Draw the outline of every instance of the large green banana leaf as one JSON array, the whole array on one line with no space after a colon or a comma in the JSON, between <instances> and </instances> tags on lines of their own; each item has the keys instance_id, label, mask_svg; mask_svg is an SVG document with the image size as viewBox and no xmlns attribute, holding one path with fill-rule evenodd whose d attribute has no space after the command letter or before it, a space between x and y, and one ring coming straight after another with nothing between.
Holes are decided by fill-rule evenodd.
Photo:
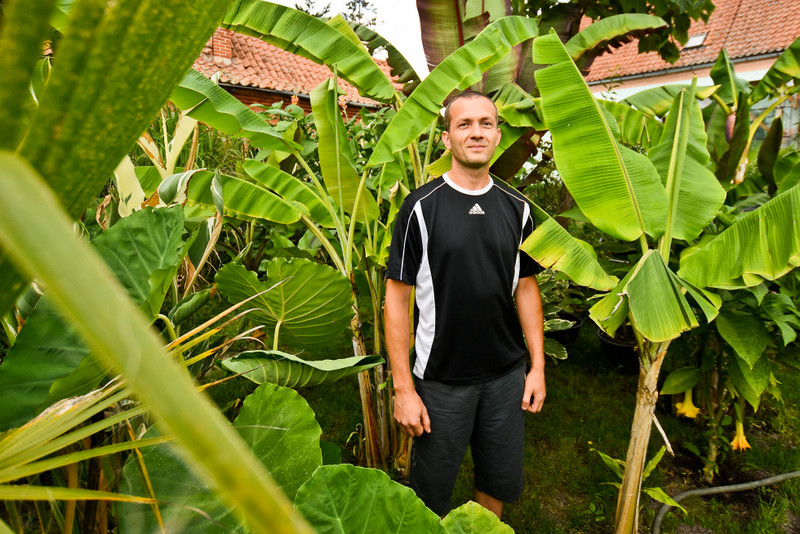
<instances>
[{"instance_id":1,"label":"large green banana leaf","mask_svg":"<svg viewBox=\"0 0 800 534\"><path fill-rule=\"evenodd\" d=\"M679 85L665 85L641 91L627 97L623 101L635 107L644 113L656 117L661 117L668 112L675 98L682 90L690 86L678 84ZM719 86L697 87L696 98L701 99L708 98L718 90Z\"/></svg>"},{"instance_id":2,"label":"large green banana leaf","mask_svg":"<svg viewBox=\"0 0 800 534\"><path fill-rule=\"evenodd\" d=\"M276 167L251 159L246 159L242 164L242 171L262 185L275 192L287 201L299 203L305 207L313 221L321 226L328 228L335 228L335 222L330 212L318 195L316 190L300 180Z\"/></svg>"},{"instance_id":3,"label":"large green banana leaf","mask_svg":"<svg viewBox=\"0 0 800 534\"><path fill-rule=\"evenodd\" d=\"M5 407L0 413L0 431L23 423L48 406L59 400L84 393L96 386L107 370L95 356L89 357L90 349L55 309L51 299L46 293L27 320L15 343L6 355L0 369L0 403ZM144 209L122 220L94 240L93 246L126 290L131 299L142 309L151 321L158 314L170 283L183 257L183 214L180 207L158 210Z\"/></svg>"},{"instance_id":4,"label":"large green banana leaf","mask_svg":"<svg viewBox=\"0 0 800 534\"><path fill-rule=\"evenodd\" d=\"M800 37L798 37L781 55L762 78L750 94L751 103L756 103L770 96L774 96L781 87L785 86L788 81L795 79L795 89L797 86L797 79L800 78Z\"/></svg>"},{"instance_id":5,"label":"large green banana leaf","mask_svg":"<svg viewBox=\"0 0 800 534\"><path fill-rule=\"evenodd\" d=\"M758 285L763 279L774 280L800 264L800 223L797 215L800 211L800 186L796 186L778 195L757 209L748 213L712 239L686 250L682 256L678 275L701 287L718 287L723 288Z\"/></svg>"},{"instance_id":6,"label":"large green banana leaf","mask_svg":"<svg viewBox=\"0 0 800 534\"><path fill-rule=\"evenodd\" d=\"M226 213L236 217L255 218L262 219L282 224L289 224L299 221L303 212L298 206L276 195L262 186L237 177L221 175L220 180ZM187 193L187 202L215 208L215 202L211 187L214 177L214 173L207 171L202 171L195 174L188 184Z\"/></svg>"},{"instance_id":7,"label":"large green banana leaf","mask_svg":"<svg viewBox=\"0 0 800 534\"><path fill-rule=\"evenodd\" d=\"M369 190L361 180L355 167L354 156L345 129L338 102L338 89L335 76L322 83L311 92L310 97L315 125L317 130L319 161L326 189L338 207L353 216L359 221L365 222L379 218L379 211L377 203ZM343 213L340 219L344 220Z\"/></svg>"},{"instance_id":8,"label":"large green banana leaf","mask_svg":"<svg viewBox=\"0 0 800 534\"><path fill-rule=\"evenodd\" d=\"M238 33L254 36L290 52L307 58L317 63L331 66L336 65L339 74L357 89L362 96L383 102L389 102L395 94L394 86L361 44L357 44L331 26L313 16L294 9L261 0L235 0L222 22L222 26Z\"/></svg>"},{"instance_id":9,"label":"large green banana leaf","mask_svg":"<svg viewBox=\"0 0 800 534\"><path fill-rule=\"evenodd\" d=\"M667 227L670 237L690 241L696 239L707 225L716 217L718 211L724 202L726 194L714 175L706 166L709 156L706 147L707 138L699 105L696 99L694 85L688 91L683 89L674 101L666 120L660 142L648 151L648 157L656 168L667 191L669 199L669 206ZM670 243L666 242L665 248L669 249Z\"/></svg>"},{"instance_id":10,"label":"large green banana leaf","mask_svg":"<svg viewBox=\"0 0 800 534\"><path fill-rule=\"evenodd\" d=\"M0 244L24 273L41 281L61 313L73 324L92 350L122 374L130 386L153 413L162 429L179 440L194 471L215 488L221 497L249 524L271 524L276 532L310 532L306 523L293 512L291 506L248 448L217 409L198 392L185 370L165 352L162 341L149 328L148 320L132 302L114 276L88 245L75 239L72 218L59 204L58 198L39 175L24 159L13 153L0 151ZM36 216L35 224L30 223L32 214Z\"/></svg>"},{"instance_id":11,"label":"large green banana leaf","mask_svg":"<svg viewBox=\"0 0 800 534\"><path fill-rule=\"evenodd\" d=\"M727 104L732 104L733 109L738 108L738 101L739 93L749 94L750 88L749 83L736 76L735 69L725 49L722 49L719 54L710 72L710 75L715 84L720 86L716 93L716 95Z\"/></svg>"},{"instance_id":12,"label":"large green banana leaf","mask_svg":"<svg viewBox=\"0 0 800 534\"><path fill-rule=\"evenodd\" d=\"M656 342L668 341L676 338L683 332L698 326L697 319L683 291L699 306L709 322L715 317L722 301L717 295L701 290L686 282L670 271L657 251L651 249L647 251L617 287L590 309L590 317L611 336L630 314L634 326L646 339Z\"/></svg>"},{"instance_id":13,"label":"large green banana leaf","mask_svg":"<svg viewBox=\"0 0 800 534\"><path fill-rule=\"evenodd\" d=\"M361 532L372 532L384 534L396 534L417 533L436 534L445 532L439 521L439 517L424 505L412 489L393 481L382 470L362 468L347 464L320 467L306 484L298 491L295 504L300 513L320 532L340 533Z\"/></svg>"},{"instance_id":14,"label":"large green banana leaf","mask_svg":"<svg viewBox=\"0 0 800 534\"><path fill-rule=\"evenodd\" d=\"M655 169L646 157L631 150L617 142L618 128L613 118L595 100L579 71L556 34L552 33L536 39L534 43L534 61L549 66L536 72L536 79L541 95L542 112L553 139L553 149L562 179L580 208L595 226L616 238L628 241L639 239L645 233L656 237L663 232L667 214L667 195Z\"/></svg>"},{"instance_id":15,"label":"large green banana leaf","mask_svg":"<svg viewBox=\"0 0 800 534\"><path fill-rule=\"evenodd\" d=\"M52 70L20 152L51 185L70 216L76 219L107 182L110 175L192 64L225 11L230 0L123 0L109 4L103 0L80 0L74 4L67 32L59 44ZM9 75L19 75L0 100L4 109L24 108L30 97L17 91L31 81L30 59L34 46L41 52L44 41L50 38L46 28L50 13L48 5L17 0L7 3L3 29L5 38L16 37L16 32L24 32L24 38L9 49L4 39L0 52L10 70L3 70ZM11 306L25 281L0 252L0 312ZM15 140L22 138L19 120L8 117L17 122ZM11 9L17 3L22 9Z\"/></svg>"},{"instance_id":16,"label":"large green banana leaf","mask_svg":"<svg viewBox=\"0 0 800 534\"><path fill-rule=\"evenodd\" d=\"M480 35L443 60L423 81L406 101L389 125L375 148L367 166L375 166L393 161L393 154L403 150L421 134L429 128L431 124L438 116L443 102L451 92L457 89L466 89L481 79L481 74L507 54L512 47L538 34L536 20L524 17L505 17L489 25Z\"/></svg>"},{"instance_id":17,"label":"large green banana leaf","mask_svg":"<svg viewBox=\"0 0 800 534\"><path fill-rule=\"evenodd\" d=\"M288 260L277 258L267 262L267 283L260 281L256 273L246 270L242 265L228 264L220 269L215 278L219 292L236 303L266 290L270 290L251 301L258 308L248 316L253 320L265 324L268 328L280 331L279 339L283 342L302 349L325 347L334 342L346 329L354 314L350 283L345 276L333 268L302 259Z\"/></svg>"},{"instance_id":18,"label":"large green banana leaf","mask_svg":"<svg viewBox=\"0 0 800 534\"><path fill-rule=\"evenodd\" d=\"M560 225L540 208L534 204L534 218L536 222L536 227L533 233L523 242L521 249L543 266L564 273L577 284L595 289L599 291L608 291L618 283L618 279L606 273L597 261L597 256L589 244L573 237Z\"/></svg>"},{"instance_id":19,"label":"large green banana leaf","mask_svg":"<svg viewBox=\"0 0 800 534\"><path fill-rule=\"evenodd\" d=\"M487 534L513 534L514 530L511 527L500 521L498 517L482 506L473 501L470 501L451 511L442 519L441 524L447 534L470 534L476 532Z\"/></svg>"},{"instance_id":20,"label":"large green banana leaf","mask_svg":"<svg viewBox=\"0 0 800 534\"><path fill-rule=\"evenodd\" d=\"M254 147L285 150L288 145L299 150L300 146L284 139L280 133L276 132L264 118L255 113L251 109L206 77L192 69L186 75L170 95L170 100L189 116L214 128L228 135L247 138Z\"/></svg>"},{"instance_id":21,"label":"large green banana leaf","mask_svg":"<svg viewBox=\"0 0 800 534\"><path fill-rule=\"evenodd\" d=\"M594 50L599 54L609 48L612 43L617 45L621 44L621 39L629 39L634 36L638 37L648 32L667 27L667 23L659 17L647 14L633 13L609 16L594 22L571 38L566 42L565 46L571 58L576 61L581 57Z\"/></svg>"},{"instance_id":22,"label":"large green banana leaf","mask_svg":"<svg viewBox=\"0 0 800 534\"><path fill-rule=\"evenodd\" d=\"M740 312L723 312L717 319L716 324L717 330L722 338L733 348L738 357L744 360L750 369L754 367L766 349L768 339L768 335L764 321L755 314Z\"/></svg>"},{"instance_id":23,"label":"large green banana leaf","mask_svg":"<svg viewBox=\"0 0 800 534\"><path fill-rule=\"evenodd\" d=\"M247 396L234 423L239 433L287 496L293 498L299 488L322 463L320 444L321 430L307 402L293 390L266 383ZM191 471L173 445L163 444L142 450L141 460L144 464L155 497L160 501L159 510L167 532L191 532L204 533L257 531L248 529ZM120 534L146 534L159 531L158 523L151 507L139 505L127 504L119 506ZM142 476L137 455L130 455L125 465L120 491L125 494L148 496L147 485ZM155 428L150 428L144 437L156 436Z\"/></svg>"},{"instance_id":24,"label":"large green banana leaf","mask_svg":"<svg viewBox=\"0 0 800 534\"><path fill-rule=\"evenodd\" d=\"M356 356L333 360L304 360L294 355L279 351L269 351L257 350L243 352L236 356L222 361L221 365L226 369L243 376L258 384L271 383L287 387L298 387L318 385L322 383L329 382L369 369L383 363L383 359L378 356Z\"/></svg>"},{"instance_id":25,"label":"large green banana leaf","mask_svg":"<svg viewBox=\"0 0 800 534\"><path fill-rule=\"evenodd\" d=\"M602 106L612 114L619 127L619 141L627 145L639 145L647 149L660 140L663 128L663 124L649 115L629 105L607 100L599 100Z\"/></svg>"}]
</instances>

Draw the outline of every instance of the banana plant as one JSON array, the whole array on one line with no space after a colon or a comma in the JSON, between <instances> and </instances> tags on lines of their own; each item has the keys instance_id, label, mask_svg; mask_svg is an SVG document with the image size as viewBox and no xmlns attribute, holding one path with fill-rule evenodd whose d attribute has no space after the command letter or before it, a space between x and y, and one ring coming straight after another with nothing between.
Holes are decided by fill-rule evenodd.
<instances>
[{"instance_id":1,"label":"banana plant","mask_svg":"<svg viewBox=\"0 0 800 534\"><path fill-rule=\"evenodd\" d=\"M619 283L590 309L590 317L610 336L625 322L631 323L637 338L640 373L635 410L623 481L618 498L615 527L618 534L637 531L641 483L657 395L657 381L667 349L674 339L700 325L691 302L712 322L722 302L708 287L754 284L780 276L797 264L800 253L800 226L791 214L800 211L800 189L794 187L714 236L705 230L716 217L725 199L725 191L707 166L709 157L703 119L696 97L696 84L680 91L668 111L660 138L643 156L618 143L620 130L612 114L594 99L565 46L552 33L534 41L533 61L546 67L535 72L544 120L552 135L555 160L562 179L586 218L595 226L618 240L637 242L641 256ZM597 289L607 285L602 268L582 244L548 222L539 225L522 248L543 265L561 271L581 285L597 282ZM677 251L691 245L678 260Z\"/></svg>"}]
</instances>

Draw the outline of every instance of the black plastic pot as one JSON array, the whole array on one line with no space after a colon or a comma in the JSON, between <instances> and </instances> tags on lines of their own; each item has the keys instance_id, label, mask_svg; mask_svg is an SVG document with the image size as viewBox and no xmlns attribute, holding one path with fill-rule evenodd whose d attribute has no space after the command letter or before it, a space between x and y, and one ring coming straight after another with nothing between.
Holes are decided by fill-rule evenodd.
<instances>
[{"instance_id":1,"label":"black plastic pot","mask_svg":"<svg viewBox=\"0 0 800 534\"><path fill-rule=\"evenodd\" d=\"M597 333L601 343L601 354L607 365L611 368L615 369L622 374L635 375L639 373L639 365L638 356L636 350L636 341L629 327L623 326L617 332L614 339L598 328Z\"/></svg>"},{"instance_id":2,"label":"black plastic pot","mask_svg":"<svg viewBox=\"0 0 800 534\"><path fill-rule=\"evenodd\" d=\"M572 326L567 329L550 332L546 335L559 342L563 345L567 345L575 341L578 337L583 321L580 317L572 313L564 311L559 311L557 314L558 318L574 322Z\"/></svg>"}]
</instances>

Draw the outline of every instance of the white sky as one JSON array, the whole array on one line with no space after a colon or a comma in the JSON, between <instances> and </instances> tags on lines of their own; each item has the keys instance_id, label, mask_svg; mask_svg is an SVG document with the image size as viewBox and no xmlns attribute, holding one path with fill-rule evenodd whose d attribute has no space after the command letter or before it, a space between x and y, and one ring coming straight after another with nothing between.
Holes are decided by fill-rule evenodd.
<instances>
[{"instance_id":1,"label":"white sky","mask_svg":"<svg viewBox=\"0 0 800 534\"><path fill-rule=\"evenodd\" d=\"M372 4L376 10L377 25L375 30L400 51L411 64L419 75L424 78L428 72L421 41L419 21L416 6L416 0L371 0ZM345 10L346 0L314 0L318 9L330 3L332 15ZM275 3L293 7L297 4L304 4L304 0L269 0Z\"/></svg>"}]
</instances>

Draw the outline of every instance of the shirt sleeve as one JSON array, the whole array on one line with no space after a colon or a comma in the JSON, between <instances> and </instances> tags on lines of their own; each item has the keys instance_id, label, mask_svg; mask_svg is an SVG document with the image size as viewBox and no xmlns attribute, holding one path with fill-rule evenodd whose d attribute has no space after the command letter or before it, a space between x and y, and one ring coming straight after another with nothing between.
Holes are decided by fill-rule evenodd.
<instances>
[{"instance_id":1,"label":"shirt sleeve","mask_svg":"<svg viewBox=\"0 0 800 534\"><path fill-rule=\"evenodd\" d=\"M542 267L524 251L520 251L520 278L522 278L538 274L542 271ZM528 238L535 228L535 224L532 215L528 214L528 217L523 227L523 232L522 241Z\"/></svg>"},{"instance_id":2,"label":"shirt sleeve","mask_svg":"<svg viewBox=\"0 0 800 534\"><path fill-rule=\"evenodd\" d=\"M398 280L411 285L415 285L417 274L420 266L422 255L422 242L418 219L414 209L416 202L406 199L399 210L395 221L387 266L386 279Z\"/></svg>"}]
</instances>

